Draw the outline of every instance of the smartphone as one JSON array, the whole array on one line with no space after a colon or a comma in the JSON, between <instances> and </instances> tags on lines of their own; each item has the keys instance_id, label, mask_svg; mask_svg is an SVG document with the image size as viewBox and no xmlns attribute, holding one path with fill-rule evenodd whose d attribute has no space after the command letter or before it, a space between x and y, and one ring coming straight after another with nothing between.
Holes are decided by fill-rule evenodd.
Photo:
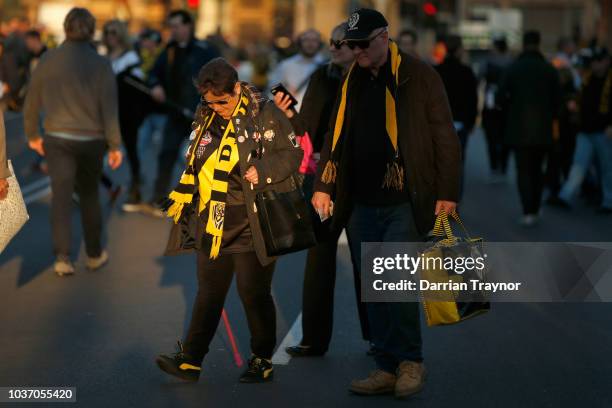
<instances>
[{"instance_id":1,"label":"smartphone","mask_svg":"<svg viewBox=\"0 0 612 408\"><path fill-rule=\"evenodd\" d=\"M290 108L294 108L297 104L298 102L296 98L290 93L282 83L275 84L277 85L272 86L271 90L270 90L273 95L276 95L276 93L281 92L286 95L288 95L291 99L291 103Z\"/></svg>"}]
</instances>

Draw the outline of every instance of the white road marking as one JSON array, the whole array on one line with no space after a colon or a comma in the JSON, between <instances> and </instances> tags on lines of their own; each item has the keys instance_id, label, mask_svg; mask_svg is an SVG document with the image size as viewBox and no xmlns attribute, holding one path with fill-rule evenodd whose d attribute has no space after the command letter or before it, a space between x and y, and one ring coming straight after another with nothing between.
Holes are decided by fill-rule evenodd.
<instances>
[{"instance_id":1,"label":"white road marking","mask_svg":"<svg viewBox=\"0 0 612 408\"><path fill-rule=\"evenodd\" d=\"M43 178L26 185L21 188L22 194L23 196L27 195L36 190L40 188L48 186L50 183L50 178L47 176Z\"/></svg>"},{"instance_id":2,"label":"white road marking","mask_svg":"<svg viewBox=\"0 0 612 408\"><path fill-rule=\"evenodd\" d=\"M288 365L292 357L286 353L285 348L291 346L298 344L301 340L302 336L302 312L297 317L293 324L291 328L274 354L272 358L273 364L280 365Z\"/></svg>"},{"instance_id":3,"label":"white road marking","mask_svg":"<svg viewBox=\"0 0 612 408\"><path fill-rule=\"evenodd\" d=\"M24 196L24 200L26 204L30 204L50 194L51 192L51 188L52 187L48 186L47 187L43 189L33 193L28 196Z\"/></svg>"}]
</instances>

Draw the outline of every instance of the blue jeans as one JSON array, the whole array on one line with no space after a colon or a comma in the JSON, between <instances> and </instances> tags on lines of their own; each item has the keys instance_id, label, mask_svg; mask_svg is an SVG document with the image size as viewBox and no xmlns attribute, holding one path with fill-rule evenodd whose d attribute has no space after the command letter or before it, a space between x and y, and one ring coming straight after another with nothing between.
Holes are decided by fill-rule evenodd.
<instances>
[{"instance_id":1,"label":"blue jeans","mask_svg":"<svg viewBox=\"0 0 612 408\"><path fill-rule=\"evenodd\" d=\"M573 201L595 157L596 157L600 168L600 180L602 188L603 197L601 205L603 207L612 209L612 138L608 137L603 131L596 133L579 133L577 136L573 162L570 171L567 181L564 184L559 194L559 198L569 203Z\"/></svg>"},{"instance_id":2,"label":"blue jeans","mask_svg":"<svg viewBox=\"0 0 612 408\"><path fill-rule=\"evenodd\" d=\"M144 157L147 150L153 145L160 145L166 121L166 114L154 113L146 116L139 129L138 134L138 153L140 157Z\"/></svg>"},{"instance_id":3,"label":"blue jeans","mask_svg":"<svg viewBox=\"0 0 612 408\"><path fill-rule=\"evenodd\" d=\"M415 302L371 302L366 304L372 342L377 350L375 360L378 368L394 374L400 362L407 360L419 362L423 361L419 308L419 304ZM361 242L409 242L422 241L421 237L416 228L410 203L405 203L397 205L372 207L361 205L355 205L346 228L351 238L349 245L361 277Z\"/></svg>"}]
</instances>

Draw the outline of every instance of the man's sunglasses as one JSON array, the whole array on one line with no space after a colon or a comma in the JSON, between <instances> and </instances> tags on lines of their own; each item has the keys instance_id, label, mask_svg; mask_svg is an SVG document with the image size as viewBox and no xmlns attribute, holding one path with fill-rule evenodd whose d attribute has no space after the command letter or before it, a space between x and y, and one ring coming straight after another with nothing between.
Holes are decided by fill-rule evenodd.
<instances>
[{"instance_id":1,"label":"man's sunglasses","mask_svg":"<svg viewBox=\"0 0 612 408\"><path fill-rule=\"evenodd\" d=\"M340 50L343 44L343 42L341 41L335 41L331 39L330 40L330 46L334 47L336 50Z\"/></svg>"},{"instance_id":2,"label":"man's sunglasses","mask_svg":"<svg viewBox=\"0 0 612 408\"><path fill-rule=\"evenodd\" d=\"M362 40L351 40L345 41L345 42L349 48L349 49L353 50L357 47L358 47L363 50L368 49L371 43L371 42L383 33L387 31L386 30L382 30L371 38Z\"/></svg>"}]
</instances>

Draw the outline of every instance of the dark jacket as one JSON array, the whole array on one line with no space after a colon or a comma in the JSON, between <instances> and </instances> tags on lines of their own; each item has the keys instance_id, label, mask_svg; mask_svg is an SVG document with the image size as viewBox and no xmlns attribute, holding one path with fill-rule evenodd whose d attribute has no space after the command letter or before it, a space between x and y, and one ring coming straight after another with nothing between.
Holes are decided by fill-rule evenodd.
<instances>
[{"instance_id":1,"label":"dark jacket","mask_svg":"<svg viewBox=\"0 0 612 408\"><path fill-rule=\"evenodd\" d=\"M7 160L6 145L6 135L4 122L4 118L2 114L0 114L0 179L4 179L10 177L10 172L8 166Z\"/></svg>"},{"instance_id":2,"label":"dark jacket","mask_svg":"<svg viewBox=\"0 0 612 408\"><path fill-rule=\"evenodd\" d=\"M327 132L330 118L341 83L342 76L341 69L337 66L331 64L327 64L318 68L312 75L302 101L299 113L294 115L290 120L294 128L298 135L302 135L306 132L308 132L313 145L314 152L320 152L322 147L325 134Z\"/></svg>"},{"instance_id":3,"label":"dark jacket","mask_svg":"<svg viewBox=\"0 0 612 408\"><path fill-rule=\"evenodd\" d=\"M435 218L435 200L458 201L459 197L461 170L461 150L459 140L454 129L450 110L443 83L435 70L423 61L401 52L402 62L399 69L399 83L397 95L398 144L405 168L406 185L409 190L416 225L421 234L426 234L432 229ZM347 143L341 143L344 148L338 168L336 183L326 184L321 181L321 176L324 166L331 154L332 132L327 132L315 183L315 191L330 193L334 201L333 228L340 229L346 225L352 209L349 187L351 174L346 171L348 164ZM350 125L350 112L347 112L345 127ZM336 101L333 117L334 119L340 100Z\"/></svg>"},{"instance_id":4,"label":"dark jacket","mask_svg":"<svg viewBox=\"0 0 612 408\"><path fill-rule=\"evenodd\" d=\"M500 105L505 112L506 127L504 140L507 145L514 147L547 146L552 144L552 138L553 120L557 119L560 106L560 85L557 70L537 51L524 51L508 69L502 81L498 94Z\"/></svg>"},{"instance_id":5,"label":"dark jacket","mask_svg":"<svg viewBox=\"0 0 612 408\"><path fill-rule=\"evenodd\" d=\"M472 69L467 65L464 64L458 59L449 55L441 64L436 67L436 69L440 75L445 87L454 121L463 123L463 128L467 131L471 130L474 126L476 120L478 108L477 81Z\"/></svg>"},{"instance_id":6,"label":"dark jacket","mask_svg":"<svg viewBox=\"0 0 612 408\"><path fill-rule=\"evenodd\" d=\"M243 142L238 142L239 162L242 184L249 224L253 239L253 245L258 259L263 266L275 261L276 257L269 257L266 251L265 244L255 205L255 197L258 192L271 190L281 192L293 191L296 187L295 181L292 175L297 172L304 153L295 140L295 135L291 125L284 113L277 108L272 101L262 100L259 103L259 113L252 119L236 124L236 135L249 135ZM170 234L167 254L171 254L181 251L199 249L201 244L201 239L194 238L195 229L186 233L180 229L180 225L175 225ZM257 169L259 183L251 190L251 184L243 178L251 164ZM259 160L254 153L260 147L259 142L263 147L263 155ZM262 137L267 130L271 130L275 133L272 139ZM259 128L260 142L256 140L254 129ZM186 224L191 221L195 225L194 220L180 220ZM196 116L201 119L200 115Z\"/></svg>"},{"instance_id":7,"label":"dark jacket","mask_svg":"<svg viewBox=\"0 0 612 408\"><path fill-rule=\"evenodd\" d=\"M39 130L40 113L44 111L44 129L46 133L65 132L77 136L81 135L105 140L111 149L120 148L121 138L118 119L117 98L117 84L109 62L105 57L99 55L91 43L79 41L66 41L59 47L45 53L32 75L25 101L24 112L24 125L26 137L30 140L40 137Z\"/></svg>"},{"instance_id":8,"label":"dark jacket","mask_svg":"<svg viewBox=\"0 0 612 408\"><path fill-rule=\"evenodd\" d=\"M203 66L212 59L220 56L219 50L210 43L192 38L182 50L174 40L170 42L158 57L149 75L148 81L151 86L161 85L164 89L169 102L194 112L199 102L200 96L194 84L194 80Z\"/></svg>"},{"instance_id":9,"label":"dark jacket","mask_svg":"<svg viewBox=\"0 0 612 408\"><path fill-rule=\"evenodd\" d=\"M607 101L604 100L604 90L607 81L612 80L612 68L604 76L598 77L590 73L586 75L579 97L580 117L580 131L586 133L597 133L604 132L608 126L612 126L612 92L608 92ZM603 112L601 107L607 107Z\"/></svg>"}]
</instances>

